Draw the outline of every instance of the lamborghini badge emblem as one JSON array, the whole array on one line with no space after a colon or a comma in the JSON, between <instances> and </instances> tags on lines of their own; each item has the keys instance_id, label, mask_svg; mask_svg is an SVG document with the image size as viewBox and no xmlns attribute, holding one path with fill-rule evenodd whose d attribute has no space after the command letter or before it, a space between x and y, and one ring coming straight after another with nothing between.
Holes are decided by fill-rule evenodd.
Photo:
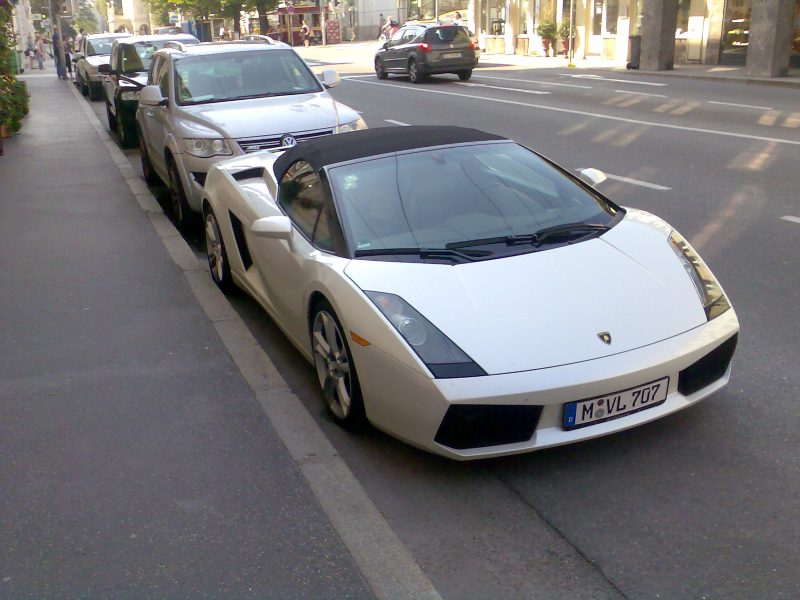
<instances>
[{"instance_id":1,"label":"lamborghini badge emblem","mask_svg":"<svg viewBox=\"0 0 800 600\"><path fill-rule=\"evenodd\" d=\"M610 333L605 331L597 334L598 338L605 343L605 344L610 345L612 340Z\"/></svg>"}]
</instances>

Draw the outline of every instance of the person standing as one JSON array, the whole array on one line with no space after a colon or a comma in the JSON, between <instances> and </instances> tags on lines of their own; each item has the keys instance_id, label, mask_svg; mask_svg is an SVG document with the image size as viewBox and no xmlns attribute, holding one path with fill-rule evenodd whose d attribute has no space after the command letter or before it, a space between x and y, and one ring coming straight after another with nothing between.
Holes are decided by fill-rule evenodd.
<instances>
[{"instance_id":1,"label":"person standing","mask_svg":"<svg viewBox=\"0 0 800 600\"><path fill-rule=\"evenodd\" d=\"M81 43L85 35L85 28L80 28L78 34L75 39L73 50L76 52L80 52Z\"/></svg>"},{"instance_id":2,"label":"person standing","mask_svg":"<svg viewBox=\"0 0 800 600\"><path fill-rule=\"evenodd\" d=\"M27 66L28 70L33 70L34 66L35 52L35 44L32 32L30 33L27 40L25 50L25 54L27 61Z\"/></svg>"},{"instance_id":3,"label":"person standing","mask_svg":"<svg viewBox=\"0 0 800 600\"><path fill-rule=\"evenodd\" d=\"M72 63L71 58L72 46L74 41L70 36L64 39L62 48L65 67L65 79L72 79Z\"/></svg>"},{"instance_id":4,"label":"person standing","mask_svg":"<svg viewBox=\"0 0 800 600\"><path fill-rule=\"evenodd\" d=\"M310 43L311 32L309 27L305 20L301 20L301 34L303 39L303 43L305 47L309 47Z\"/></svg>"},{"instance_id":5,"label":"person standing","mask_svg":"<svg viewBox=\"0 0 800 600\"><path fill-rule=\"evenodd\" d=\"M52 41L53 57L56 65L56 69L59 79L66 79L62 36L60 32L58 26L53 26L53 32Z\"/></svg>"},{"instance_id":6,"label":"person standing","mask_svg":"<svg viewBox=\"0 0 800 600\"><path fill-rule=\"evenodd\" d=\"M45 56L45 51L44 42L38 32L35 37L34 50L35 54L35 58L37 62L39 70L42 70Z\"/></svg>"}]
</instances>

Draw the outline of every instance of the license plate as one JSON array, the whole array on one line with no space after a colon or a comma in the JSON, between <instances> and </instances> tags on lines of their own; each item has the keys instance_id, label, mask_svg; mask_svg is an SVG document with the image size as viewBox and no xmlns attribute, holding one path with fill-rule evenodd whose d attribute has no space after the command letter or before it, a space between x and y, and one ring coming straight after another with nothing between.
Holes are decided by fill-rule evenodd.
<instances>
[{"instance_id":1,"label":"license plate","mask_svg":"<svg viewBox=\"0 0 800 600\"><path fill-rule=\"evenodd\" d=\"M460 52L456 52L454 53L442 53L440 56L441 59L451 59L458 58L462 57Z\"/></svg>"},{"instance_id":2,"label":"license plate","mask_svg":"<svg viewBox=\"0 0 800 600\"><path fill-rule=\"evenodd\" d=\"M583 427L605 421L651 408L663 403L666 399L669 382L669 376L658 380L632 388L593 398L564 404L562 428L569 430Z\"/></svg>"}]
</instances>

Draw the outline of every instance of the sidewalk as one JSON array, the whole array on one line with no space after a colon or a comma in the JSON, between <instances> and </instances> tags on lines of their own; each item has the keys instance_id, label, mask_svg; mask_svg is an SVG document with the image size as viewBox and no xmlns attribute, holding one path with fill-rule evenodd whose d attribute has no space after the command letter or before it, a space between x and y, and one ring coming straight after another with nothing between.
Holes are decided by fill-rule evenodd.
<instances>
[{"instance_id":1,"label":"sidewalk","mask_svg":"<svg viewBox=\"0 0 800 600\"><path fill-rule=\"evenodd\" d=\"M144 211L149 193L112 141L96 130L69 82L58 80L51 72L26 76L32 107L20 134L5 141L5 156L0 159L0 331L0 597L173 597L370 598L374 595L305 479L301 467L280 439L218 334L236 320L232 316L212 322L196 300L197 290L208 289L209 275L154 204ZM268 374L265 389L279 381Z\"/></svg>"},{"instance_id":2,"label":"sidewalk","mask_svg":"<svg viewBox=\"0 0 800 600\"><path fill-rule=\"evenodd\" d=\"M755 78L746 76L744 67L720 65L680 64L670 71L654 71L626 70L625 64L596 57L588 57L584 59L575 58L573 67L579 70L586 69L615 72L625 72L634 77L643 77L658 76L688 78L700 80L729 81L752 84L800 88L800 69L792 69L788 77L774 78ZM320 46L300 47L295 48L305 59L329 62L333 65L351 63L357 65L361 72L372 72L374 55L381 44L377 39L368 41L348 42L324 47ZM479 60L479 66L485 68L532 69L541 69L568 68L568 61L565 56L547 57L519 55L491 54L483 52ZM342 69L343 73L351 70Z\"/></svg>"}]
</instances>

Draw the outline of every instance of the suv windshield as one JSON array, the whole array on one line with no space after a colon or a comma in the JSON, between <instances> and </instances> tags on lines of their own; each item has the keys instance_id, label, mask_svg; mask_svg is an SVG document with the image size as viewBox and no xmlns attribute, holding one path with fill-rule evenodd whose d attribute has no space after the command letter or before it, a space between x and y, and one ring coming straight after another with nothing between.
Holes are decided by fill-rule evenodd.
<instances>
[{"instance_id":1,"label":"suv windshield","mask_svg":"<svg viewBox=\"0 0 800 600\"><path fill-rule=\"evenodd\" d=\"M87 41L87 56L104 55L110 54L111 48L115 38L102 38L98 39L94 39Z\"/></svg>"},{"instance_id":2,"label":"suv windshield","mask_svg":"<svg viewBox=\"0 0 800 600\"><path fill-rule=\"evenodd\" d=\"M379 256L383 254L413 254L407 250L448 250L468 247L472 255L487 258L527 252L600 234L614 223L618 209L573 181L534 153L512 142L468 145L408 153L330 168L330 179L345 230L356 256Z\"/></svg>"},{"instance_id":3,"label":"suv windshield","mask_svg":"<svg viewBox=\"0 0 800 600\"><path fill-rule=\"evenodd\" d=\"M265 50L183 57L175 61L175 76L178 105L197 104L273 96L322 92L322 88L303 60L291 49Z\"/></svg>"},{"instance_id":4,"label":"suv windshield","mask_svg":"<svg viewBox=\"0 0 800 600\"><path fill-rule=\"evenodd\" d=\"M144 41L131 44L126 43L122 45L122 70L127 73L134 72L148 72L154 52L164 47L170 40L157 40L155 41ZM199 42L195 40L180 40L183 45L192 45Z\"/></svg>"}]
</instances>

